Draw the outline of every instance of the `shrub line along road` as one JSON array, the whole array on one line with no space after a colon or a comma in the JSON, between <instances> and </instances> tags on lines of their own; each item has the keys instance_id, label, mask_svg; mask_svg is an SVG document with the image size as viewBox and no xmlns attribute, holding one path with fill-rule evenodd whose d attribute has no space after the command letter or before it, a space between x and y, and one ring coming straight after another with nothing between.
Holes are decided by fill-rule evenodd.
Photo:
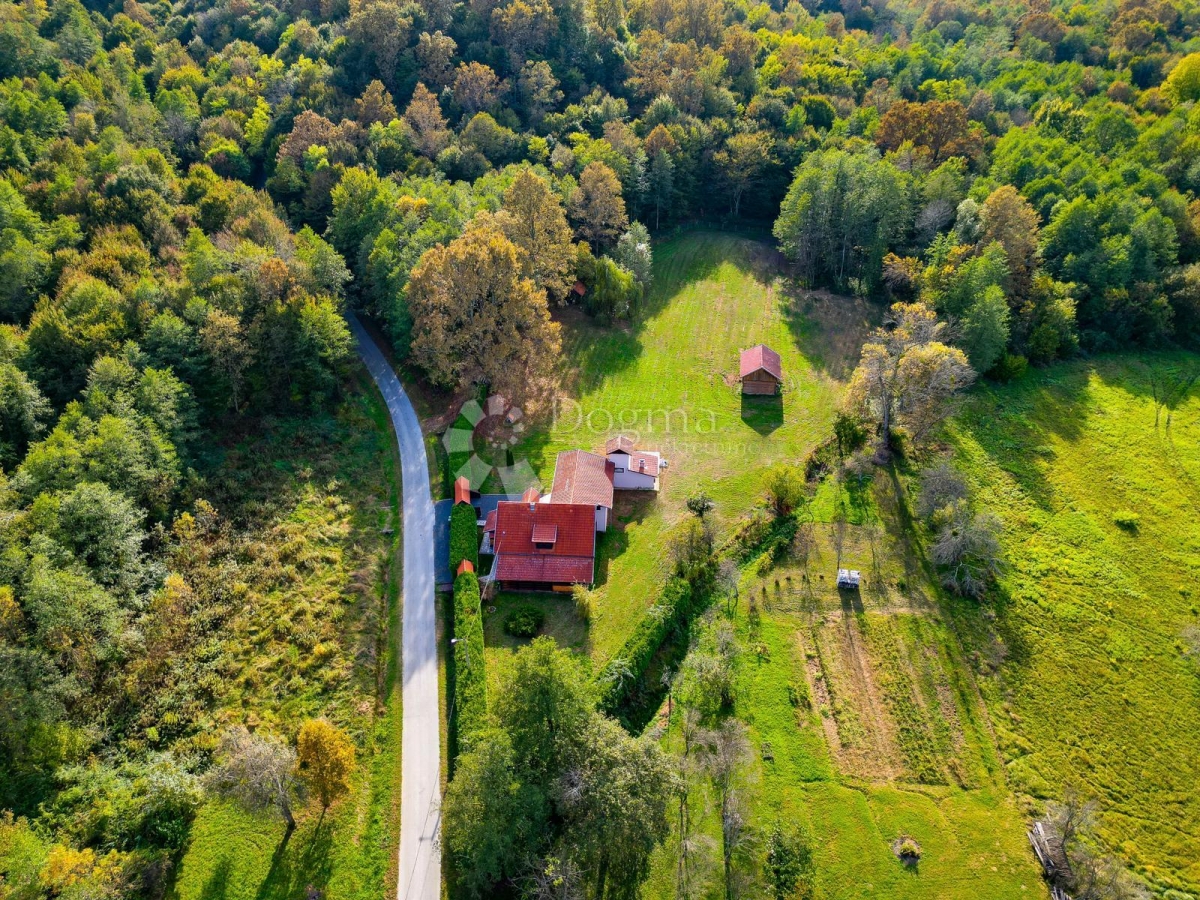
<instances>
[{"instance_id":1,"label":"shrub line along road","mask_svg":"<svg viewBox=\"0 0 1200 900\"><path fill-rule=\"evenodd\" d=\"M384 397L401 454L403 546L402 641L403 687L401 834L399 852L398 900L437 900L440 896L440 852L437 841L440 821L440 744L434 589L434 515L423 436L417 416L389 362L355 316L347 314L359 354Z\"/></svg>"}]
</instances>

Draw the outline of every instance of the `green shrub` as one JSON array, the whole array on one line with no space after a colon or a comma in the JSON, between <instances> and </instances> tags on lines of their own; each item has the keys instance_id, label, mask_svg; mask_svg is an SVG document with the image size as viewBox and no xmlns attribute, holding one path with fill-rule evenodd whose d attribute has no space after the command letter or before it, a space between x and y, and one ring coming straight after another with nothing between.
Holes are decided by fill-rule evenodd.
<instances>
[{"instance_id":1,"label":"green shrub","mask_svg":"<svg viewBox=\"0 0 1200 900\"><path fill-rule=\"evenodd\" d=\"M839 412L834 422L834 439L840 457L844 458L849 456L865 445L868 434L867 428L859 417L843 412Z\"/></svg>"},{"instance_id":2,"label":"green shrub","mask_svg":"<svg viewBox=\"0 0 1200 900\"><path fill-rule=\"evenodd\" d=\"M539 608L530 604L525 604L509 612L505 619L504 626L505 632L515 637L530 638L538 634L544 623L545 616L543 611Z\"/></svg>"},{"instance_id":3,"label":"green shrub","mask_svg":"<svg viewBox=\"0 0 1200 900\"><path fill-rule=\"evenodd\" d=\"M1137 513L1126 509L1118 510L1114 515L1114 521L1117 526L1129 532L1135 532L1139 529L1140 517Z\"/></svg>"},{"instance_id":4,"label":"green shrub","mask_svg":"<svg viewBox=\"0 0 1200 900\"><path fill-rule=\"evenodd\" d=\"M478 577L474 572L465 572L457 577L454 583L454 703L457 714L456 723L458 753L468 750L472 739L486 724L487 712L487 694L480 592Z\"/></svg>"},{"instance_id":5,"label":"green shrub","mask_svg":"<svg viewBox=\"0 0 1200 900\"><path fill-rule=\"evenodd\" d=\"M899 839L895 850L896 854L902 861L913 862L920 859L921 855L921 849L918 843L911 837L905 836Z\"/></svg>"},{"instance_id":6,"label":"green shrub","mask_svg":"<svg viewBox=\"0 0 1200 900\"><path fill-rule=\"evenodd\" d=\"M601 709L611 715L625 702L631 689L640 681L654 656L672 630L685 628L695 614L699 612L708 595L706 591L696 591L682 578L673 575L664 586L656 604L642 616L629 638L601 672L598 678Z\"/></svg>"},{"instance_id":7,"label":"green shrub","mask_svg":"<svg viewBox=\"0 0 1200 900\"><path fill-rule=\"evenodd\" d=\"M597 605L595 593L582 585L573 585L572 594L577 613L584 622L591 622L596 610Z\"/></svg>"},{"instance_id":8,"label":"green shrub","mask_svg":"<svg viewBox=\"0 0 1200 900\"><path fill-rule=\"evenodd\" d=\"M469 560L477 571L479 565L478 556L478 529L475 511L471 505L464 503L454 505L451 513L450 526L450 573L457 573L458 567L463 559Z\"/></svg>"},{"instance_id":9,"label":"green shrub","mask_svg":"<svg viewBox=\"0 0 1200 900\"><path fill-rule=\"evenodd\" d=\"M1002 382L1008 382L1020 379L1025 375L1028 369L1028 361L1023 355L1005 354L994 366L989 374L996 380Z\"/></svg>"}]
</instances>

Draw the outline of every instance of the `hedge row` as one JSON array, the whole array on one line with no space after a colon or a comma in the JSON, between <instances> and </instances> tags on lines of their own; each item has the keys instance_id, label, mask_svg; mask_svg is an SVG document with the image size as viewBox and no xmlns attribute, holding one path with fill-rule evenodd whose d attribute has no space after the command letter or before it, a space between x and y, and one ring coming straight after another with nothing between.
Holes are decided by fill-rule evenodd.
<instances>
[{"instance_id":1,"label":"hedge row","mask_svg":"<svg viewBox=\"0 0 1200 900\"><path fill-rule=\"evenodd\" d=\"M454 582L454 688L454 702L456 713L457 748L459 753L469 750L472 737L485 725L487 716L487 693L480 588L477 574L465 571Z\"/></svg>"},{"instance_id":2,"label":"hedge row","mask_svg":"<svg viewBox=\"0 0 1200 900\"><path fill-rule=\"evenodd\" d=\"M655 654L674 629L686 628L692 618L703 605L708 592L694 590L688 582L677 576L672 576L664 586L656 604L643 615L632 634L598 676L601 709L613 716L625 702L632 688L640 682Z\"/></svg>"},{"instance_id":3,"label":"hedge row","mask_svg":"<svg viewBox=\"0 0 1200 900\"><path fill-rule=\"evenodd\" d=\"M462 559L468 559L477 572L479 567L478 552L479 543L476 514L473 507L465 502L453 505L450 521L450 534L449 549L451 574L456 574Z\"/></svg>"}]
</instances>

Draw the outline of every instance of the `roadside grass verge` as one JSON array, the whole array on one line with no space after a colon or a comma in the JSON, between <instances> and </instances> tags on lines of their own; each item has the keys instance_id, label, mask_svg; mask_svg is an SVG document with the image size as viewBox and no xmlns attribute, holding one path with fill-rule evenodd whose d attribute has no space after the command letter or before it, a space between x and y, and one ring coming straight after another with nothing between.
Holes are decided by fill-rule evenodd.
<instances>
[{"instance_id":1,"label":"roadside grass verge","mask_svg":"<svg viewBox=\"0 0 1200 900\"><path fill-rule=\"evenodd\" d=\"M277 815L253 815L225 802L207 801L197 816L171 892L178 899L302 898L310 887L331 898L391 898L395 892L395 850L399 834L401 699L396 676L399 659L399 540L397 462L386 411L365 376L355 377L336 416L276 420L227 448L208 476L211 497L222 516L254 537L246 549L258 575L242 609L229 624L217 670L222 674L217 708L202 739L211 740L225 725L242 722L292 738L304 717L324 716L349 729L356 741L357 769L349 792L322 817L315 804L297 811L298 827L285 845L283 824Z\"/></svg>"}]
</instances>

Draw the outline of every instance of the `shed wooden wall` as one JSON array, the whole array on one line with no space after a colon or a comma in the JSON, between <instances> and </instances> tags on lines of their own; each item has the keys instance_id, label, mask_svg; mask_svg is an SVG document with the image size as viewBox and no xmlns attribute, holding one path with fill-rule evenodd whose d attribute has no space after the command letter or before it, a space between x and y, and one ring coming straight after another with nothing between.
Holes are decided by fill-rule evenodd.
<instances>
[{"instance_id":1,"label":"shed wooden wall","mask_svg":"<svg viewBox=\"0 0 1200 900\"><path fill-rule=\"evenodd\" d=\"M742 394L766 395L778 393L779 382L769 373L761 369L748 375L742 379Z\"/></svg>"}]
</instances>

